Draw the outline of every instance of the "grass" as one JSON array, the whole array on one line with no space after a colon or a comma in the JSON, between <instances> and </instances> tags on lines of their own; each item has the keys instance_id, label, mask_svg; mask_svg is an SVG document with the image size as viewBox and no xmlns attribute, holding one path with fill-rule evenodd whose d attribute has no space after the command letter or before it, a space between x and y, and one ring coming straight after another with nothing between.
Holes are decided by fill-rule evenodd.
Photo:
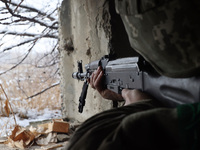
<instances>
[{"instance_id":1,"label":"grass","mask_svg":"<svg viewBox=\"0 0 200 150\"><path fill-rule=\"evenodd\" d=\"M48 90L44 93L32 98L27 98L47 88L53 84L58 83L59 79L58 75L54 75L56 68L35 68L34 66L27 64L23 64L18 67L18 68L0 76L0 82L2 85L8 97L10 103L13 109L14 114L18 114L22 119L28 118L27 113L27 111L34 109L38 110L36 111L41 111L47 108L50 110L57 110L61 108L60 89L59 85L52 88ZM0 87L0 117L2 116L6 116L4 109L4 103L6 99L5 95ZM5 64L2 66L0 66L0 70L4 70L9 68L13 65L7 64L6 66ZM0 129L4 128L6 127L0 127ZM7 124L5 121L5 125Z\"/></svg>"}]
</instances>

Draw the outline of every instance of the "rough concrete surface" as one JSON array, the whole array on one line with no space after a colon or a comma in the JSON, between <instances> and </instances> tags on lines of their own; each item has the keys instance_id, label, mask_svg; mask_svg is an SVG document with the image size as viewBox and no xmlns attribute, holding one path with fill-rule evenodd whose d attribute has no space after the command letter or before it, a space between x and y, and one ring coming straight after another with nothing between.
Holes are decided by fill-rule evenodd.
<instances>
[{"instance_id":1,"label":"rough concrete surface","mask_svg":"<svg viewBox=\"0 0 200 150\"><path fill-rule=\"evenodd\" d=\"M78 103L79 97L81 93L83 83L73 79L72 77L72 73L77 71L77 61L82 60L84 65L92 61L100 59L104 55L109 53L110 30L110 18L108 1L104 0L97 1L91 0L64 0L60 9L60 21L59 36L60 38L59 49L61 53L61 61L60 65L61 75L61 93L62 99L63 117L75 119L79 121L83 121L89 117L97 113L107 109L111 108L111 102L103 100L98 93L89 87L85 106L82 114L78 113Z\"/></svg>"}]
</instances>

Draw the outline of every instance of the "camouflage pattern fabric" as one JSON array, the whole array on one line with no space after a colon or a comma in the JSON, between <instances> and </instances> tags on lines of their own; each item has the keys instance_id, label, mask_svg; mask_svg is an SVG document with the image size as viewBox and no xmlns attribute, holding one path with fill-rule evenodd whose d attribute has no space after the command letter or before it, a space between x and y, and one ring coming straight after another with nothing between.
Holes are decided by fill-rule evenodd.
<instances>
[{"instance_id":1,"label":"camouflage pattern fabric","mask_svg":"<svg viewBox=\"0 0 200 150\"><path fill-rule=\"evenodd\" d=\"M159 149L166 150L200 150L200 103L188 104L181 105L176 108L165 108L160 105L157 101L149 100L145 100L126 106L109 110L98 114L90 118L83 123L75 133L69 142L66 148L68 150L130 150L134 149L139 150Z\"/></svg>"},{"instance_id":2,"label":"camouflage pattern fabric","mask_svg":"<svg viewBox=\"0 0 200 150\"><path fill-rule=\"evenodd\" d=\"M160 74L172 77L186 77L196 75L200 73L200 20L199 22L200 14L200 1L196 0L115 0L116 10L120 15L124 24L129 37L129 40L132 47L139 53L148 61L149 61Z\"/></svg>"},{"instance_id":3,"label":"camouflage pattern fabric","mask_svg":"<svg viewBox=\"0 0 200 150\"><path fill-rule=\"evenodd\" d=\"M179 139L180 139L179 135L177 113L176 109L162 108L158 108L159 104L154 101L150 100L145 100L140 102L132 104L131 105L109 110L98 114L92 117L85 121L75 133L69 142L68 146L65 148L68 150L120 150L139 149L143 150L148 149L164 149L168 150L179 149L180 145Z\"/></svg>"}]
</instances>

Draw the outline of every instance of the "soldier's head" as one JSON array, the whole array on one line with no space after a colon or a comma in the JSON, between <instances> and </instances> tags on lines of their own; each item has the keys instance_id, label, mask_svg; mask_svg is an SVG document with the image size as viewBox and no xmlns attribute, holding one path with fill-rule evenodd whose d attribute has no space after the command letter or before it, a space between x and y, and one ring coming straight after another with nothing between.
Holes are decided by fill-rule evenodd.
<instances>
[{"instance_id":1,"label":"soldier's head","mask_svg":"<svg viewBox=\"0 0 200 150\"><path fill-rule=\"evenodd\" d=\"M200 1L196 0L130 0L116 0L116 10L120 15L122 19L126 29L129 39L131 46L139 53L156 68L156 70L162 74L173 77L184 77L199 74L200 70L200 5Z\"/></svg>"}]
</instances>

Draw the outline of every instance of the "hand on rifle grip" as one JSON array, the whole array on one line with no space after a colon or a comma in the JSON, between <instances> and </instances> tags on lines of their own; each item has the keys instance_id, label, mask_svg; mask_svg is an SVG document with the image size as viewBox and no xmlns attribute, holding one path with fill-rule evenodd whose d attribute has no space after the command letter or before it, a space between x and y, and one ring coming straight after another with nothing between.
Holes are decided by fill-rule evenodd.
<instances>
[{"instance_id":1,"label":"hand on rifle grip","mask_svg":"<svg viewBox=\"0 0 200 150\"><path fill-rule=\"evenodd\" d=\"M122 95L116 93L112 91L107 89L104 85L104 75L102 67L98 67L98 69L93 73L88 81L93 89L95 89L100 93L103 98L113 100L125 100L125 105L127 105L141 100L148 99L151 97L148 95L147 94L135 89L134 90L124 89L122 91Z\"/></svg>"},{"instance_id":2,"label":"hand on rifle grip","mask_svg":"<svg viewBox=\"0 0 200 150\"><path fill-rule=\"evenodd\" d=\"M92 73L92 74L88 81L93 89L96 89L98 91L103 91L104 89L102 82L103 80L103 72L102 67L98 67L98 69Z\"/></svg>"},{"instance_id":3,"label":"hand on rifle grip","mask_svg":"<svg viewBox=\"0 0 200 150\"><path fill-rule=\"evenodd\" d=\"M124 99L122 97L121 95L114 92L106 88L106 86L104 84L104 73L102 68L100 65L97 70L93 72L93 73L89 79L88 81L93 89L96 89L100 94L103 98L111 100L115 100L119 101L120 99L120 101Z\"/></svg>"}]
</instances>

